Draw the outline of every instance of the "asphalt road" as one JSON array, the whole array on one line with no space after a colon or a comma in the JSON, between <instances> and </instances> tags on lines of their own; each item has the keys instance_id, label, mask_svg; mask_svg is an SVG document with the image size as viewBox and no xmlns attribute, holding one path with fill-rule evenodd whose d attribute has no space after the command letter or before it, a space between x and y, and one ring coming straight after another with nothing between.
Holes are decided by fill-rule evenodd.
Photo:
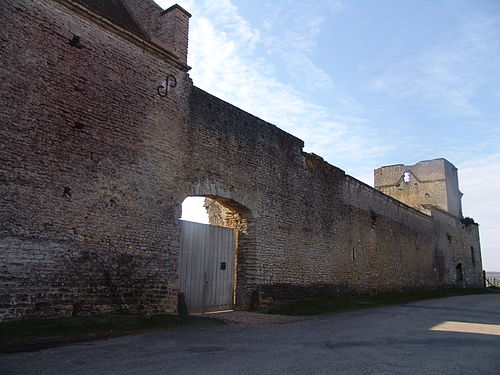
<instances>
[{"instance_id":1,"label":"asphalt road","mask_svg":"<svg viewBox=\"0 0 500 375\"><path fill-rule=\"evenodd\" d=\"M295 323L254 326L222 326L159 332L130 336L33 352L0 356L0 374L170 374L235 374L239 375L254 374L421 374L483 374L500 375L500 294L487 294L448 298L321 317ZM482 326L467 324L447 323L444 329L448 326L480 333L466 333L429 330L445 322L462 322L487 324Z\"/></svg>"}]
</instances>

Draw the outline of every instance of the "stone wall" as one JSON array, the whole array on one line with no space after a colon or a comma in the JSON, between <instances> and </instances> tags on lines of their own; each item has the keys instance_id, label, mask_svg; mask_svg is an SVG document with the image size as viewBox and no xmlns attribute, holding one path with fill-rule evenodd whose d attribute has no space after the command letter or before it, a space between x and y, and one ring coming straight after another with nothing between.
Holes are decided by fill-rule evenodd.
<instances>
[{"instance_id":1,"label":"stone wall","mask_svg":"<svg viewBox=\"0 0 500 375\"><path fill-rule=\"evenodd\" d=\"M122 310L153 312L175 311L177 289L178 221L176 203L179 198L163 176L174 176L179 158L168 144L177 142L179 137L174 130L186 120L191 81L178 63L168 63L169 55L151 47L138 48L132 35L52 1L2 1L0 37L2 41L0 48L2 92L1 101L1 243L1 315L7 318L64 315ZM178 86L167 100L160 98L155 91L168 72L177 76ZM78 46L70 45L75 34L80 37Z\"/></svg>"},{"instance_id":2,"label":"stone wall","mask_svg":"<svg viewBox=\"0 0 500 375\"><path fill-rule=\"evenodd\" d=\"M430 208L434 226L434 236L436 244L436 250L443 259L446 278L449 284L467 286L481 286L483 282L481 253L480 251L479 230L478 225L456 217L440 209L434 207ZM462 264L463 276L463 281L457 280L456 266Z\"/></svg>"},{"instance_id":3,"label":"stone wall","mask_svg":"<svg viewBox=\"0 0 500 375\"><path fill-rule=\"evenodd\" d=\"M446 215L428 216L358 181L313 154L302 153L303 141L193 86L183 61L153 40L143 40L70 1L35 0L7 0L2 3L0 38L0 76L4 89L0 101L1 134L0 279L0 316L4 319L38 316L65 316L122 311L146 313L175 312L177 304L181 203L187 196L205 196L225 208L238 222L237 308L248 308L254 290L262 290L270 302L307 295L336 295L440 287L456 283L452 275L457 263L463 264L465 286L477 285L480 255L476 226L463 227ZM177 84L164 99L156 92L168 73L176 76ZM144 16L137 0L126 0L125 4ZM472 245L476 254L474 266L467 258ZM450 244L445 233L454 237Z\"/></svg>"}]
</instances>

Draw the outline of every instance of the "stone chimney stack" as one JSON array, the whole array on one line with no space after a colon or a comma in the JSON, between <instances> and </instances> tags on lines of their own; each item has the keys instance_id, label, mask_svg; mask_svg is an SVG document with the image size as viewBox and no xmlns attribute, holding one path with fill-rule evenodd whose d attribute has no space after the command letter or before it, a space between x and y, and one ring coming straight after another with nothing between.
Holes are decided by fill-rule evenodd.
<instances>
[{"instance_id":1,"label":"stone chimney stack","mask_svg":"<svg viewBox=\"0 0 500 375\"><path fill-rule=\"evenodd\" d=\"M135 20L150 40L160 45L170 51L178 57L179 62L187 66L189 19L192 15L177 4L170 7L164 10L152 0L121 0Z\"/></svg>"},{"instance_id":2,"label":"stone chimney stack","mask_svg":"<svg viewBox=\"0 0 500 375\"><path fill-rule=\"evenodd\" d=\"M176 4L163 11L161 14L159 26L157 33L157 37L162 41L180 58L183 63L187 64L188 44L189 19L192 15L178 5Z\"/></svg>"}]
</instances>

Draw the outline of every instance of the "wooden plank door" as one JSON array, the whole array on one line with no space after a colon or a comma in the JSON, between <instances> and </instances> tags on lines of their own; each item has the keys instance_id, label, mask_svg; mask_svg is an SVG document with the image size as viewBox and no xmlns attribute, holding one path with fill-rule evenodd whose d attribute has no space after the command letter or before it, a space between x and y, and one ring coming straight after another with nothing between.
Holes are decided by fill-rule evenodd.
<instances>
[{"instance_id":1,"label":"wooden plank door","mask_svg":"<svg viewBox=\"0 0 500 375\"><path fill-rule=\"evenodd\" d=\"M182 233L179 276L180 276L180 290L184 295L189 313L200 312L205 312L232 309L233 305L235 249L235 233L233 229L185 221L181 221Z\"/></svg>"}]
</instances>

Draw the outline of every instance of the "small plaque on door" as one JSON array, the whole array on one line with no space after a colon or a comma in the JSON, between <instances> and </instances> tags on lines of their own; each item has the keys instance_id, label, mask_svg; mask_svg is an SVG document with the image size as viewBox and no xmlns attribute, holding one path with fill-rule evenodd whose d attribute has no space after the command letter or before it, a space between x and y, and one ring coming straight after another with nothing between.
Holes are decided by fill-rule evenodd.
<instances>
[{"instance_id":1,"label":"small plaque on door","mask_svg":"<svg viewBox=\"0 0 500 375\"><path fill-rule=\"evenodd\" d=\"M226 262L221 262L220 264L220 268L221 270L225 270L226 268Z\"/></svg>"}]
</instances>

